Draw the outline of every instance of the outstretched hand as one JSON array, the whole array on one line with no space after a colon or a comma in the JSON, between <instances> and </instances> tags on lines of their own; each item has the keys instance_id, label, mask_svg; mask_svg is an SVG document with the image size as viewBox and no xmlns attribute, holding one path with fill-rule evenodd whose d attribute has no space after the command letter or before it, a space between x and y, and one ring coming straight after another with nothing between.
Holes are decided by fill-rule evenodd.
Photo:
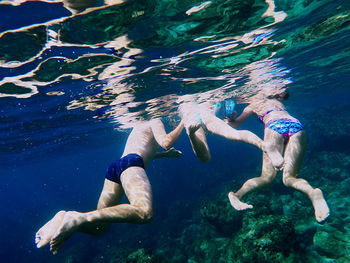
<instances>
[{"instance_id":1,"label":"outstretched hand","mask_svg":"<svg viewBox=\"0 0 350 263\"><path fill-rule=\"evenodd\" d=\"M184 124L184 126L188 135L192 135L202 126L201 121L201 117L199 113L195 114L189 115L183 118Z\"/></svg>"},{"instance_id":2,"label":"outstretched hand","mask_svg":"<svg viewBox=\"0 0 350 263\"><path fill-rule=\"evenodd\" d=\"M228 121L226 122L234 122L237 116L237 111L233 111L232 115L231 116L227 116L226 120Z\"/></svg>"},{"instance_id":3,"label":"outstretched hand","mask_svg":"<svg viewBox=\"0 0 350 263\"><path fill-rule=\"evenodd\" d=\"M185 128L188 135L192 135L201 127L201 123L195 120L190 120L190 121L185 123Z\"/></svg>"},{"instance_id":4,"label":"outstretched hand","mask_svg":"<svg viewBox=\"0 0 350 263\"><path fill-rule=\"evenodd\" d=\"M183 155L183 153L179 150L178 150L173 147L171 148L167 151L167 157L170 158L175 158L182 157Z\"/></svg>"}]
</instances>

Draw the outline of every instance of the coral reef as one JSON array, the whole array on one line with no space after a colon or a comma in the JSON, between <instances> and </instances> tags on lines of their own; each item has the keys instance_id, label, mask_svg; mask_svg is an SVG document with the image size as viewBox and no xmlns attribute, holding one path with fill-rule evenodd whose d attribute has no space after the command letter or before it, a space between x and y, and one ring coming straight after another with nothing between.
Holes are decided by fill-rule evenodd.
<instances>
[{"instance_id":1,"label":"coral reef","mask_svg":"<svg viewBox=\"0 0 350 263\"><path fill-rule=\"evenodd\" d=\"M129 254L127 257L123 262L124 263L157 263L166 262L161 259L161 258L150 251L148 251L144 249L139 249Z\"/></svg>"},{"instance_id":2,"label":"coral reef","mask_svg":"<svg viewBox=\"0 0 350 263\"><path fill-rule=\"evenodd\" d=\"M234 239L235 249L238 253L234 256L242 262L280 262L283 260L289 260L290 257L294 257L295 251L302 251L298 241L299 237L296 232L292 221L287 216L269 215L262 215L257 217L246 214L244 220L243 227L239 233Z\"/></svg>"},{"instance_id":3,"label":"coral reef","mask_svg":"<svg viewBox=\"0 0 350 263\"><path fill-rule=\"evenodd\" d=\"M201 216L212 225L214 226L216 230L224 236L231 236L241 228L242 224L242 214L232 208L229 203L225 200L220 200L216 201L211 201L202 206L200 210Z\"/></svg>"}]
</instances>

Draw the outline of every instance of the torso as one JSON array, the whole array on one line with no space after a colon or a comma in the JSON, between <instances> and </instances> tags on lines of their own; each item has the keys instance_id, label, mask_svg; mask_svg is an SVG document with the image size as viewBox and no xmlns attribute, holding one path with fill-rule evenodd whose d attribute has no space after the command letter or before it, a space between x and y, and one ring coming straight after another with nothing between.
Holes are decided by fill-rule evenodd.
<instances>
[{"instance_id":1,"label":"torso","mask_svg":"<svg viewBox=\"0 0 350 263\"><path fill-rule=\"evenodd\" d=\"M131 132L127 140L124 151L122 157L128 154L133 153L140 155L143 159L145 167L147 167L149 163L153 158L159 146L154 137L151 126L146 123L145 124L141 124L134 128Z\"/></svg>"}]
</instances>

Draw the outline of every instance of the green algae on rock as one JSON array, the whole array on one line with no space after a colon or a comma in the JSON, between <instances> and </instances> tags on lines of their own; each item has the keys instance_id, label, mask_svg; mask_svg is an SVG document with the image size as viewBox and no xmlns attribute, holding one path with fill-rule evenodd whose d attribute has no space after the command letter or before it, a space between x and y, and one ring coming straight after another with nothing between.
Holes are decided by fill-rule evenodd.
<instances>
[{"instance_id":1,"label":"green algae on rock","mask_svg":"<svg viewBox=\"0 0 350 263\"><path fill-rule=\"evenodd\" d=\"M163 260L158 256L150 251L147 250L142 248L143 249L139 249L131 253L127 256L128 257L121 262L126 263L158 263L165 262L163 263L167 262Z\"/></svg>"},{"instance_id":2,"label":"green algae on rock","mask_svg":"<svg viewBox=\"0 0 350 263\"><path fill-rule=\"evenodd\" d=\"M227 200L223 201L211 201L204 204L200 210L201 216L212 225L216 228L216 230L224 236L231 236L241 228L242 224L242 213L239 212L233 209L227 201Z\"/></svg>"}]
</instances>

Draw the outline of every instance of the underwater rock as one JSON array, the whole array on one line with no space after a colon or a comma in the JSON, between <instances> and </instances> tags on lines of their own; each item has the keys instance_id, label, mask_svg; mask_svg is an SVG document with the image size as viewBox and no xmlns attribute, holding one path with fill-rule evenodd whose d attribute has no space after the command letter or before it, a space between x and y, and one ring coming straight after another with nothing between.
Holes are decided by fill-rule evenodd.
<instances>
[{"instance_id":1,"label":"underwater rock","mask_svg":"<svg viewBox=\"0 0 350 263\"><path fill-rule=\"evenodd\" d=\"M225 236L232 236L232 234L236 232L241 228L242 224L242 214L231 207L228 201L223 201L220 200L216 201L211 201L202 206L200 210L201 215L203 219L204 219L212 225L213 225L218 232Z\"/></svg>"},{"instance_id":2,"label":"underwater rock","mask_svg":"<svg viewBox=\"0 0 350 263\"><path fill-rule=\"evenodd\" d=\"M175 252L173 257L167 262L177 263L188 262L187 257L183 254L182 250L178 249L175 249Z\"/></svg>"},{"instance_id":3,"label":"underwater rock","mask_svg":"<svg viewBox=\"0 0 350 263\"><path fill-rule=\"evenodd\" d=\"M314 239L314 246L316 251L322 256L324 256L330 259L337 259L342 257L347 256L349 261L349 256L347 252L349 249L349 244L348 246L349 241L343 233L331 227L326 228L322 229L315 234Z\"/></svg>"},{"instance_id":4,"label":"underwater rock","mask_svg":"<svg viewBox=\"0 0 350 263\"><path fill-rule=\"evenodd\" d=\"M264 190L263 189L261 193L255 193L247 197L246 202L253 205L253 209L247 211L250 215L251 216L257 217L263 215L281 215L283 214L283 210L281 204L281 197L274 188L279 189L284 188L284 186L280 184L282 183L280 182L274 182L270 187Z\"/></svg>"},{"instance_id":5,"label":"underwater rock","mask_svg":"<svg viewBox=\"0 0 350 263\"><path fill-rule=\"evenodd\" d=\"M300 244L303 248L312 247L313 243L313 239L317 230L317 226L313 225L305 225L302 227L303 226L298 226L298 229L296 229L297 232L300 238L299 237Z\"/></svg>"},{"instance_id":6,"label":"underwater rock","mask_svg":"<svg viewBox=\"0 0 350 263\"><path fill-rule=\"evenodd\" d=\"M124 259L123 263L157 263L166 262L163 260L157 255L150 251L146 250L142 248L143 249L139 249L129 254L125 260Z\"/></svg>"},{"instance_id":7,"label":"underwater rock","mask_svg":"<svg viewBox=\"0 0 350 263\"><path fill-rule=\"evenodd\" d=\"M297 225L303 229L309 227L309 225L314 223L314 210L309 200L304 194L290 190L292 192L289 194L280 196L281 201L282 203L283 215L288 217L291 220Z\"/></svg>"},{"instance_id":8,"label":"underwater rock","mask_svg":"<svg viewBox=\"0 0 350 263\"><path fill-rule=\"evenodd\" d=\"M350 156L344 153L325 151L321 151L317 152L313 152L310 157L305 159L305 164L301 170L300 177L307 178L310 182L310 184L321 188L322 190L330 187L349 178L350 162Z\"/></svg>"},{"instance_id":9,"label":"underwater rock","mask_svg":"<svg viewBox=\"0 0 350 263\"><path fill-rule=\"evenodd\" d=\"M203 239L203 234L202 236L203 231L202 227L200 225L192 224L191 225L183 230L182 235L180 238L180 241L181 245L187 246L188 244L192 244L196 242L196 240L200 240Z\"/></svg>"},{"instance_id":10,"label":"underwater rock","mask_svg":"<svg viewBox=\"0 0 350 263\"><path fill-rule=\"evenodd\" d=\"M218 263L231 262L226 260L226 251L230 251L230 239L228 238L213 238L215 239L206 240L202 240L199 246L195 247L191 256L191 259L195 261L192 262L199 262L197 263L206 262L216 262Z\"/></svg>"},{"instance_id":11,"label":"underwater rock","mask_svg":"<svg viewBox=\"0 0 350 263\"><path fill-rule=\"evenodd\" d=\"M293 257L294 252L302 250L299 245L298 238L294 226L291 220L285 216L263 215L259 217L252 217L246 214L243 221L243 228L235 238L236 249L238 249L238 253L234 254L240 255L242 262L280 262L289 257Z\"/></svg>"},{"instance_id":12,"label":"underwater rock","mask_svg":"<svg viewBox=\"0 0 350 263\"><path fill-rule=\"evenodd\" d=\"M196 259L196 260L204 258L210 253L213 253L208 251L204 248L209 247L215 248L218 246L216 241L212 241L217 239L220 240L224 239L220 237L218 238L212 238L218 235L214 229L210 224L192 224L186 228L184 230L179 240L180 244L181 250L177 252L176 258L185 257L185 258ZM198 262L202 262L201 260Z\"/></svg>"},{"instance_id":13,"label":"underwater rock","mask_svg":"<svg viewBox=\"0 0 350 263\"><path fill-rule=\"evenodd\" d=\"M341 114L342 110L338 110L337 118L332 119L326 115L331 114L332 116L333 109L329 108L328 114L323 115L326 111L322 110L312 115L319 117L317 122L314 118L310 118L309 124L317 128L310 131L312 135L313 140L319 139L318 143L311 145L311 150L305 159L305 163L301 171L300 176L308 179L312 186L321 188L329 206L330 210L330 216L323 225L318 225L316 233L313 236L313 243L312 248L314 253L317 253L323 260L341 262L350 262L350 256L348 252L350 249L349 234L350 230L348 226L350 222L349 210L350 204L350 200L348 200L348 191L350 184L349 174L350 164L350 156L346 147L342 148L342 144L347 144L339 141L331 147L333 134L344 135L348 129L348 122L344 121L349 117ZM323 133L322 140L318 136L318 132ZM321 123L327 123L328 125L321 125Z\"/></svg>"},{"instance_id":14,"label":"underwater rock","mask_svg":"<svg viewBox=\"0 0 350 263\"><path fill-rule=\"evenodd\" d=\"M349 238L350 230L349 226L350 220L350 216L349 212L350 202L348 198L348 191L350 184L350 179L342 181L339 186L339 182L329 180L330 186L327 187L331 189L327 200L330 207L331 214L325 223L325 224L318 227L313 239L314 249L323 257L331 260L335 259L340 262L350 262L350 255L348 251L350 251L350 242Z\"/></svg>"}]
</instances>

